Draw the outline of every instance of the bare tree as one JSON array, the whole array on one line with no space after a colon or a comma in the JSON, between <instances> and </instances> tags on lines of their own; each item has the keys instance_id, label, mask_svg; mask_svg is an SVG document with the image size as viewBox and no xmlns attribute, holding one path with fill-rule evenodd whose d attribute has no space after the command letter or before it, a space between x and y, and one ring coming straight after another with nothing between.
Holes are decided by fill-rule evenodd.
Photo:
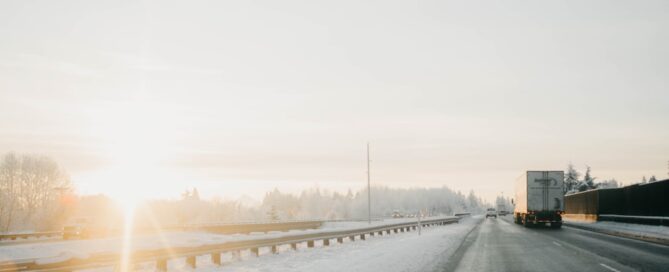
<instances>
[{"instance_id":1,"label":"bare tree","mask_svg":"<svg viewBox=\"0 0 669 272\"><path fill-rule=\"evenodd\" d=\"M63 190L69 190L69 178L59 167L57 163L48 157L32 155L17 155L12 152L4 156L0 162L0 218L0 231L6 232L15 229L23 229L39 227L44 227L45 222L53 222L53 217L59 215L58 211L61 207L58 202L62 196Z\"/></svg>"},{"instance_id":2,"label":"bare tree","mask_svg":"<svg viewBox=\"0 0 669 272\"><path fill-rule=\"evenodd\" d=\"M0 196L0 231L7 232L11 226L13 222L18 204L18 196L19 196L17 183L18 177L19 162L15 154L11 153L6 155L5 155L0 165L0 192L3 192Z\"/></svg>"}]
</instances>

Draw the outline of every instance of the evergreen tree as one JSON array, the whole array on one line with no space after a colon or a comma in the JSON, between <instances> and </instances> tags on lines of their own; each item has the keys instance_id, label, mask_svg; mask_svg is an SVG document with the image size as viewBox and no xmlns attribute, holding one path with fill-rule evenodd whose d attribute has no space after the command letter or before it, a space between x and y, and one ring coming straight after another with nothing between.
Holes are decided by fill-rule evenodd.
<instances>
[{"instance_id":1,"label":"evergreen tree","mask_svg":"<svg viewBox=\"0 0 669 272\"><path fill-rule=\"evenodd\" d=\"M267 214L271 222L272 221L279 221L278 211L277 210L275 205L272 205L270 209Z\"/></svg>"},{"instance_id":2,"label":"evergreen tree","mask_svg":"<svg viewBox=\"0 0 669 272\"><path fill-rule=\"evenodd\" d=\"M573 164L569 163L568 166L567 171L565 175L564 186L564 192L566 193L575 190L578 184L578 178L580 177L580 173L574 168Z\"/></svg>"},{"instance_id":3,"label":"evergreen tree","mask_svg":"<svg viewBox=\"0 0 669 272\"><path fill-rule=\"evenodd\" d=\"M645 176L643 176L642 179L641 184L646 184L647 182L647 180Z\"/></svg>"},{"instance_id":4,"label":"evergreen tree","mask_svg":"<svg viewBox=\"0 0 669 272\"><path fill-rule=\"evenodd\" d=\"M653 177L652 175L648 181L650 183L658 181L657 180L655 176L653 174Z\"/></svg>"},{"instance_id":5,"label":"evergreen tree","mask_svg":"<svg viewBox=\"0 0 669 272\"><path fill-rule=\"evenodd\" d=\"M472 212L476 212L480 211L481 208L479 204L480 202L478 198L476 196L473 190L470 190L470 192L467 198L467 201L468 211Z\"/></svg>"},{"instance_id":6,"label":"evergreen tree","mask_svg":"<svg viewBox=\"0 0 669 272\"><path fill-rule=\"evenodd\" d=\"M591 172L591 168L588 166L583 180L579 186L579 191L584 191L594 189L597 187L595 183L595 179L597 178L592 177L590 173Z\"/></svg>"}]
</instances>

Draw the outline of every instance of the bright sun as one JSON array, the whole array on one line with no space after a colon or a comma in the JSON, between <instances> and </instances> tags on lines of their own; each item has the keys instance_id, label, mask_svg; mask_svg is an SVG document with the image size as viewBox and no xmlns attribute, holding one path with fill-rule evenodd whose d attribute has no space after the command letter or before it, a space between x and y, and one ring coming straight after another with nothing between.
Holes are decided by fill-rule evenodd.
<instances>
[{"instance_id":1,"label":"bright sun","mask_svg":"<svg viewBox=\"0 0 669 272\"><path fill-rule=\"evenodd\" d=\"M95 109L92 115L95 119L91 128L91 132L101 143L103 152L107 162L106 166L86 177L96 188L91 189L109 196L119 202L127 212L132 211L137 203L150 197L162 194L161 190L165 190L165 184L169 184L175 177L162 164L166 159L173 158L176 154L172 137L174 129L170 127L169 120L173 120L167 109L162 109L157 105L144 101L140 102L134 101Z\"/></svg>"}]
</instances>

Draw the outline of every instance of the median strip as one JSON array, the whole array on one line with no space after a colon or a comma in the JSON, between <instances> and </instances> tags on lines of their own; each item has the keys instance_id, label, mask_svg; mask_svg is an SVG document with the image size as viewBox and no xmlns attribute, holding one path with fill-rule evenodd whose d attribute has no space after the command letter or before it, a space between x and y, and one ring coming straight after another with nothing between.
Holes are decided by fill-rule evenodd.
<instances>
[{"instance_id":1,"label":"median strip","mask_svg":"<svg viewBox=\"0 0 669 272\"><path fill-rule=\"evenodd\" d=\"M279 237L231 241L219 244L202 245L195 247L162 248L153 250L145 250L133 252L129 259L131 264L155 262L157 270L164 270L169 259L186 258L188 266L196 267L196 256L211 255L212 262L219 266L221 254L246 250L252 251L253 255L259 256L260 248L271 248L273 253L278 253L277 246L290 245L294 249L300 243L307 243L307 248L314 247L315 241L323 241L323 246L330 246L330 240L336 239L339 243L343 242L343 238L348 238L353 241L357 238L364 240L369 236L412 231L417 229L418 222L414 221L356 229L310 233L294 235L287 235ZM72 258L51 263L36 259L13 263L15 270L50 271L72 270L116 266L121 258L119 253L107 253L105 254L94 254L87 258ZM434 219L420 221L421 227L429 227L455 223L459 222L460 217L450 217L446 218Z\"/></svg>"}]
</instances>

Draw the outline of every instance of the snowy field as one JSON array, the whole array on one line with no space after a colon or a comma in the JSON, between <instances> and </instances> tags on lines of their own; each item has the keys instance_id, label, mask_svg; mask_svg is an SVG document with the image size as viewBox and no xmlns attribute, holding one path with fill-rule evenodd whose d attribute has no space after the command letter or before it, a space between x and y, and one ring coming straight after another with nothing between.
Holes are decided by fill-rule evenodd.
<instances>
[{"instance_id":1,"label":"snowy field","mask_svg":"<svg viewBox=\"0 0 669 272\"><path fill-rule=\"evenodd\" d=\"M236 258L227 253L222 255L222 266L216 266L211 263L209 256L199 256L197 260L197 266L195 270L187 268L183 258L169 261L169 271L196 271L200 272L217 271L240 271L244 272L279 271L383 271L387 272L400 271L433 271L439 262L453 254L467 234L482 220L481 216L475 216L470 218L463 218L460 223L424 228L420 236L417 231L380 236L371 237L364 241L357 240L353 241L345 240L343 244L332 243L327 247L323 247L321 243L316 243L315 248L309 250L303 243L296 251L287 246L282 246L278 254L273 254L266 248L262 249L260 257L251 256L248 252L243 252L241 258ZM133 268L138 271L154 271L154 264L144 264ZM96 269L91 271L112 271L112 269Z\"/></svg>"},{"instance_id":2,"label":"snowy field","mask_svg":"<svg viewBox=\"0 0 669 272\"><path fill-rule=\"evenodd\" d=\"M274 238L291 235L363 228L370 226L366 222L326 222L320 229L296 230L285 232L278 232L243 234L219 234L199 232L171 232L133 237L131 246L132 250L144 250L171 247L193 247L210 244L219 244L232 241L238 241L265 238ZM92 254L101 253L120 252L123 245L122 236L103 239L79 240L63 240L16 244L0 244L0 261L28 259L38 259L42 262L47 262L66 259L74 257L79 258L85 258ZM385 225L403 222L414 222L416 218L404 218L402 219L388 219L381 221L372 221L372 225ZM440 217L429 218L435 219Z\"/></svg>"}]
</instances>

